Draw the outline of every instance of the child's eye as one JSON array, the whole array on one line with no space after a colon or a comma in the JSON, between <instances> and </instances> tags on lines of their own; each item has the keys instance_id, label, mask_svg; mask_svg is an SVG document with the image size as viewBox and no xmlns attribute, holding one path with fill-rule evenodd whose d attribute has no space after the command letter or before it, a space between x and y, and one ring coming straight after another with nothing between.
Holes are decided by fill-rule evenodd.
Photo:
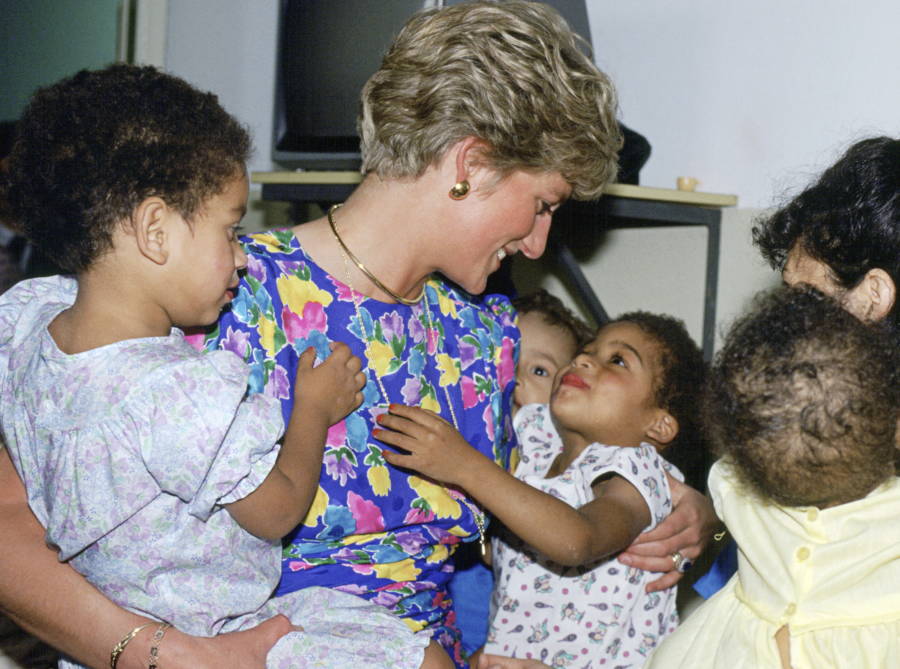
<instances>
[{"instance_id":1,"label":"child's eye","mask_svg":"<svg viewBox=\"0 0 900 669\"><path fill-rule=\"evenodd\" d=\"M532 374L534 375L543 377L550 376L550 372L542 366L537 366L532 369Z\"/></svg>"},{"instance_id":2,"label":"child's eye","mask_svg":"<svg viewBox=\"0 0 900 669\"><path fill-rule=\"evenodd\" d=\"M234 241L243 231L243 227L239 225L234 225L229 228L228 236L230 241Z\"/></svg>"},{"instance_id":3,"label":"child's eye","mask_svg":"<svg viewBox=\"0 0 900 669\"><path fill-rule=\"evenodd\" d=\"M613 354L610 358L610 363L624 367L628 367L624 359L621 355L617 354Z\"/></svg>"}]
</instances>

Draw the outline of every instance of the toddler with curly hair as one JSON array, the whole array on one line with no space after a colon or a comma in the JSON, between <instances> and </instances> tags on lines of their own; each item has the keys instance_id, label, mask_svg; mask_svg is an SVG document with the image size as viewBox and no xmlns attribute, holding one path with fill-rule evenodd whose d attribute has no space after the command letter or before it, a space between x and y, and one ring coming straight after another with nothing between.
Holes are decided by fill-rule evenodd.
<instances>
[{"instance_id":1,"label":"toddler with curly hair","mask_svg":"<svg viewBox=\"0 0 900 669\"><path fill-rule=\"evenodd\" d=\"M896 477L898 399L897 362L888 328L866 325L845 310L840 303L808 286L780 288L759 298L756 308L734 325L713 367L704 408L711 441L721 457L710 472L709 487L716 509L739 544L738 571L726 586L701 606L652 656L649 668L701 667L719 669L860 667L894 667L900 654L900 597L894 584L900 582L900 479Z\"/></svg>"}]
</instances>

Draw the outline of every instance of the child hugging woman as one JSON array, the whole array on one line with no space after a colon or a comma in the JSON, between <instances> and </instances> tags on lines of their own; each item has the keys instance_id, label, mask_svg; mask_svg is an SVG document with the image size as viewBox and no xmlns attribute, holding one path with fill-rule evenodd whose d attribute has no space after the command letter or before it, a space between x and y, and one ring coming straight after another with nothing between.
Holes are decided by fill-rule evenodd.
<instances>
[{"instance_id":1,"label":"child hugging woman","mask_svg":"<svg viewBox=\"0 0 900 669\"><path fill-rule=\"evenodd\" d=\"M471 449L447 422L421 409L394 405L379 421L384 429L375 436L398 450L385 452L385 458L394 465L411 468L462 488L482 504L506 527L492 543L495 581L486 654L535 659L555 667L641 666L652 649L677 626L674 587L660 593L645 592L653 575L608 559L628 546L638 534L654 527L672 510L668 474L682 476L659 455L698 448L693 414L705 371L701 353L678 320L636 311L606 325L555 376L549 405L529 404L519 409L515 421L522 451L515 477Z\"/></svg>"},{"instance_id":2,"label":"child hugging woman","mask_svg":"<svg viewBox=\"0 0 900 669\"><path fill-rule=\"evenodd\" d=\"M9 454L26 487L29 504L59 555L114 601L147 618L111 649L110 664L114 669L124 652L142 653L151 667L172 666L162 642L170 624L189 634L208 636L252 626L282 612L297 626L269 651L268 667L343 666L415 667L448 663L447 655L385 610L346 593L315 587L271 600L280 572L281 537L303 520L315 492L327 429L360 404L364 379L358 359L343 344L333 344L327 359L317 362L311 349L301 355L296 380L296 402L285 433L279 402L261 394L246 397L249 368L230 352L197 353L177 327L209 325L232 299L247 258L236 237L249 195L244 165L251 146L247 132L221 108L215 97L150 67L116 65L97 72L83 71L37 93L24 113L10 163L8 195L29 236L54 262L75 274L21 282L0 299L2 427Z\"/></svg>"},{"instance_id":3,"label":"child hugging woman","mask_svg":"<svg viewBox=\"0 0 900 669\"><path fill-rule=\"evenodd\" d=\"M661 645L648 664L655 669L692 668L744 669L775 666L784 669L821 669L830 667L895 668L900 654L900 543L900 479L896 478L898 397L896 343L885 328L863 324L838 302L810 287L782 288L760 298L755 309L734 325L713 366L705 411L713 445L722 456L710 472L709 489L717 510L739 546L737 574Z\"/></svg>"}]
</instances>

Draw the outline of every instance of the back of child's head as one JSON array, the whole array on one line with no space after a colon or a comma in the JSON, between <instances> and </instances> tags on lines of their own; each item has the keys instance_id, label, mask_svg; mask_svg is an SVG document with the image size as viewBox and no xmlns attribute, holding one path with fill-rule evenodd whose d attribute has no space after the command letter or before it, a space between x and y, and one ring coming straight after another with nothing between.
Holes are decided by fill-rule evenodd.
<instances>
[{"instance_id":1,"label":"back of child's head","mask_svg":"<svg viewBox=\"0 0 900 669\"><path fill-rule=\"evenodd\" d=\"M670 316L638 311L622 314L608 324L624 322L633 324L657 343L658 347L657 373L654 382L654 403L674 417L678 424L678 433L665 449L663 456L682 471L688 484L699 489L704 489L709 462L700 420L700 404L706 376L707 367L701 351L681 320Z\"/></svg>"},{"instance_id":2,"label":"back of child's head","mask_svg":"<svg viewBox=\"0 0 900 669\"><path fill-rule=\"evenodd\" d=\"M215 95L197 90L181 79L152 68L118 64L96 71L83 71L36 92L23 114L9 161L9 172L5 185L12 213L30 239L55 263L69 272L81 272L111 248L114 226L128 219L139 203L151 195L160 197L188 220L207 199L220 193L230 181L243 173L252 146L247 131L221 107Z\"/></svg>"},{"instance_id":3,"label":"back of child's head","mask_svg":"<svg viewBox=\"0 0 900 669\"><path fill-rule=\"evenodd\" d=\"M715 450L733 464L740 480L757 496L787 506L833 506L863 497L894 472L898 400L896 360L892 343L885 329L864 325L833 300L809 286L783 287L758 297L754 310L735 323L715 361L705 402L705 418Z\"/></svg>"},{"instance_id":4,"label":"back of child's head","mask_svg":"<svg viewBox=\"0 0 900 669\"><path fill-rule=\"evenodd\" d=\"M576 350L592 339L595 333L586 323L565 306L561 300L550 293L545 289L541 288L529 294L512 299L512 303L521 316L530 312L539 314L548 325L558 327L570 333L576 342Z\"/></svg>"}]
</instances>

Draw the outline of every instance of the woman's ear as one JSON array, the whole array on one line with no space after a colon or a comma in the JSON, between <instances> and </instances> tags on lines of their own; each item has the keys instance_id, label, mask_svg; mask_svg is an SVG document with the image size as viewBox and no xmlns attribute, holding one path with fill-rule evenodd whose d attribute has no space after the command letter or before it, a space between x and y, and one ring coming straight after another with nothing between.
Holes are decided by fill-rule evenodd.
<instances>
[{"instance_id":1,"label":"woman's ear","mask_svg":"<svg viewBox=\"0 0 900 669\"><path fill-rule=\"evenodd\" d=\"M456 183L468 182L474 190L480 185L479 181L484 179L490 171L487 161L488 144L483 140L469 136L457 143L453 150L456 152L454 162L456 173Z\"/></svg>"},{"instance_id":2,"label":"woman's ear","mask_svg":"<svg viewBox=\"0 0 900 669\"><path fill-rule=\"evenodd\" d=\"M880 267L869 270L858 285L844 295L844 305L851 313L864 322L871 323L879 322L886 318L894 306L896 298L896 286L890 275Z\"/></svg>"},{"instance_id":3,"label":"woman's ear","mask_svg":"<svg viewBox=\"0 0 900 669\"><path fill-rule=\"evenodd\" d=\"M659 409L646 431L646 436L658 444L664 446L670 443L677 436L679 429L678 420L667 411Z\"/></svg>"},{"instance_id":4,"label":"woman's ear","mask_svg":"<svg viewBox=\"0 0 900 669\"><path fill-rule=\"evenodd\" d=\"M131 219L131 231L135 238L140 254L157 265L165 264L169 256L167 223L172 213L165 201L155 195L143 200L133 211Z\"/></svg>"}]
</instances>

